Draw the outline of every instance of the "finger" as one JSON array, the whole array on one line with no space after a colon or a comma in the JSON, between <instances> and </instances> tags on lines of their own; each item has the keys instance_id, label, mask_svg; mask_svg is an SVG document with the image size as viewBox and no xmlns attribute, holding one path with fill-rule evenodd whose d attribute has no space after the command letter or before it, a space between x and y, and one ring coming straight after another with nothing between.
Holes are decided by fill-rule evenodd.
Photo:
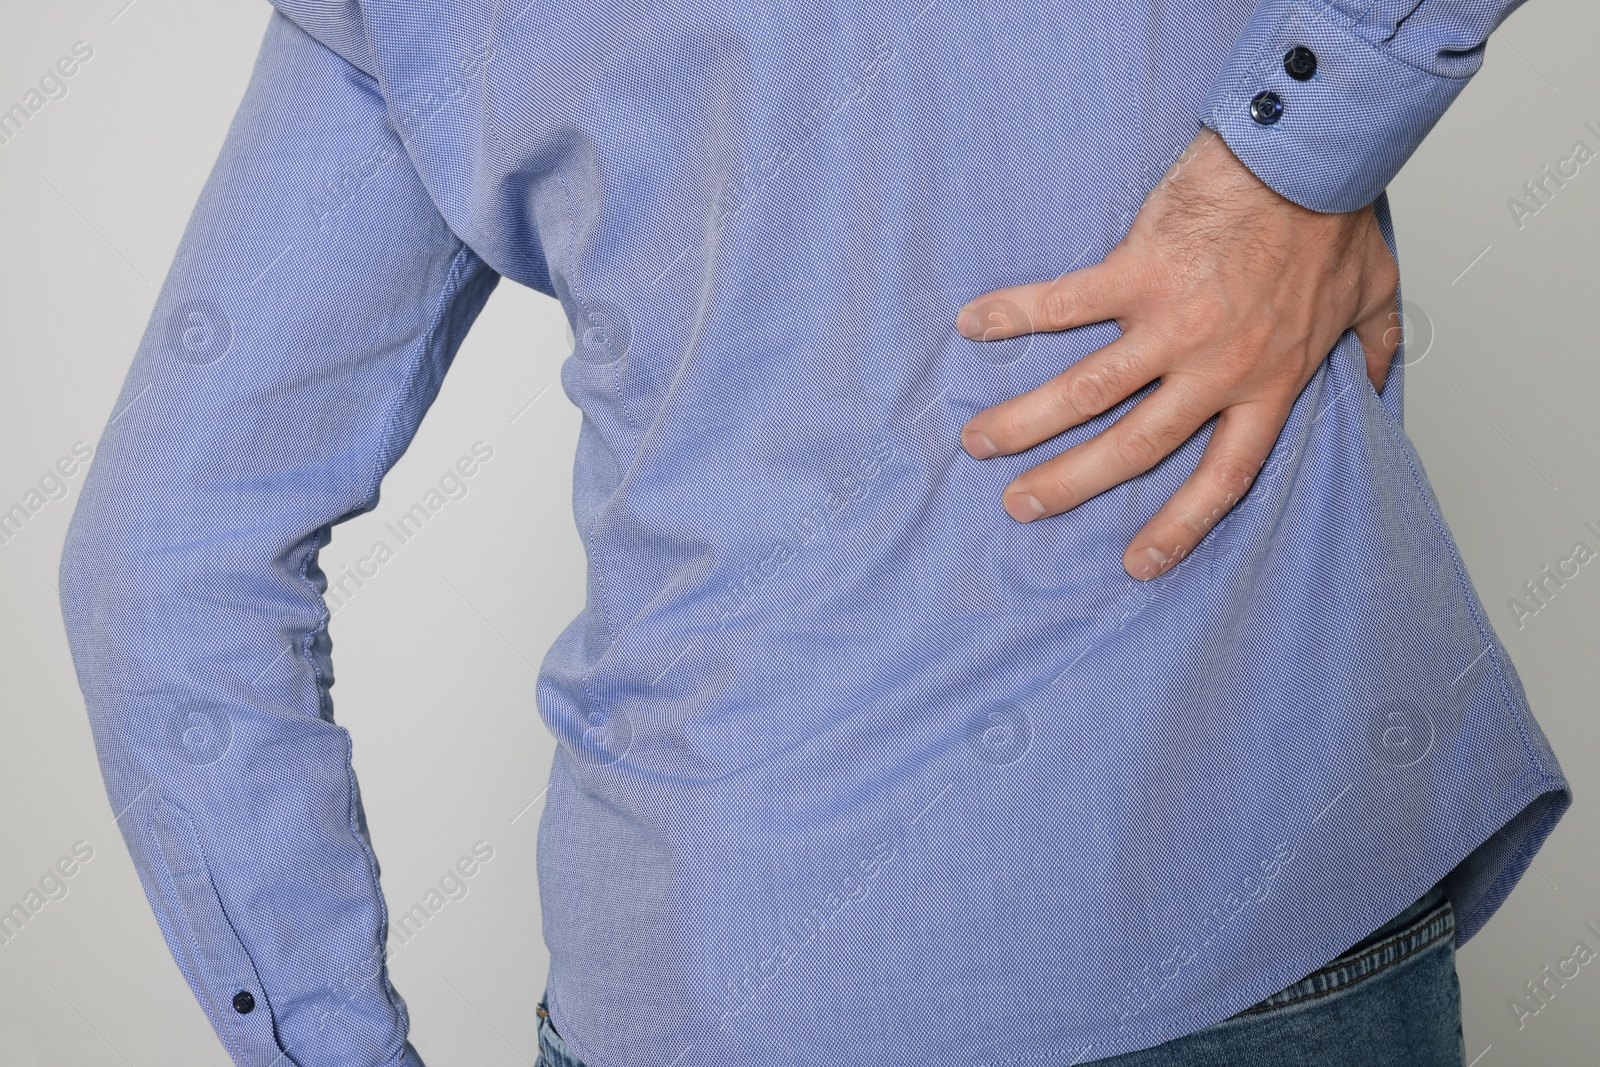
<instances>
[{"instance_id":1,"label":"finger","mask_svg":"<svg viewBox=\"0 0 1600 1067\"><path fill-rule=\"evenodd\" d=\"M1202 539L1239 501L1253 483L1288 419L1289 407L1261 403L1234 405L1221 413L1196 469L1130 542L1123 557L1124 569L1134 578L1146 581L1162 574L1195 549Z\"/></svg>"},{"instance_id":2,"label":"finger","mask_svg":"<svg viewBox=\"0 0 1600 1067\"><path fill-rule=\"evenodd\" d=\"M957 330L971 340L998 340L1028 333L1057 331L1117 317L1125 308L1128 284L1117 264L1109 260L1063 274L1058 279L1003 288L978 296L963 306L956 318Z\"/></svg>"},{"instance_id":3,"label":"finger","mask_svg":"<svg viewBox=\"0 0 1600 1067\"><path fill-rule=\"evenodd\" d=\"M1363 347L1368 376L1375 390L1381 393L1394 356L1403 336L1399 308L1397 299L1391 299L1372 314L1355 325L1354 329Z\"/></svg>"},{"instance_id":4,"label":"finger","mask_svg":"<svg viewBox=\"0 0 1600 1067\"><path fill-rule=\"evenodd\" d=\"M1016 477L1002 493L1002 504L1012 517L1023 522L1065 512L1104 491L1154 467L1198 430L1220 405L1203 403L1193 386L1179 379L1167 379L1105 431Z\"/></svg>"},{"instance_id":5,"label":"finger","mask_svg":"<svg viewBox=\"0 0 1600 1067\"><path fill-rule=\"evenodd\" d=\"M962 447L977 460L1024 451L1113 407L1159 376L1149 348L1137 337L1126 335L1097 350L1036 388L978 412L964 425L961 435Z\"/></svg>"}]
</instances>

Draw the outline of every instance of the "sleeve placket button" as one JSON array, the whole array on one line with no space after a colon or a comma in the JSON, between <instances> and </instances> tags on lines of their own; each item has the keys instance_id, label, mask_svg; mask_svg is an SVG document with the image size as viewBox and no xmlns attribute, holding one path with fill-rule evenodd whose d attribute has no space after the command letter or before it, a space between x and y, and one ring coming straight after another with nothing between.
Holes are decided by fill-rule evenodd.
<instances>
[{"instance_id":1,"label":"sleeve placket button","mask_svg":"<svg viewBox=\"0 0 1600 1067\"><path fill-rule=\"evenodd\" d=\"M241 990L232 997L232 1005L235 1011L240 1014L249 1014L255 1006L253 995L247 990Z\"/></svg>"}]
</instances>

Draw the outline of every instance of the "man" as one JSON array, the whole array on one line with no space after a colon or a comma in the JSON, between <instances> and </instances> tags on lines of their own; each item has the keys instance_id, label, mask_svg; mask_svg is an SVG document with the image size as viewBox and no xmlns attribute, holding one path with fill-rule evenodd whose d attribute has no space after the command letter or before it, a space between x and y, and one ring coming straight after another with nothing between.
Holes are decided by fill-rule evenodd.
<instances>
[{"instance_id":1,"label":"man","mask_svg":"<svg viewBox=\"0 0 1600 1067\"><path fill-rule=\"evenodd\" d=\"M373 508L475 316L501 275L561 299L578 339L562 383L582 412L573 507L589 558L588 604L546 656L535 697L559 744L539 836L540 889L551 968L540 1039L546 1058L597 1067L823 1064L1451 1064L1462 1056L1452 952L1499 908L1571 797L1463 570L1401 422L1402 354L1387 183L1481 62L1484 40L1513 3L1263 0L1257 5L859 0L822 9L533 2L431 5L278 0L254 77L171 269L75 514L62 567L63 608L113 808L174 956L237 1064L420 1065L383 960L387 918L344 730L333 722L326 583L316 559L338 523Z\"/></svg>"}]
</instances>

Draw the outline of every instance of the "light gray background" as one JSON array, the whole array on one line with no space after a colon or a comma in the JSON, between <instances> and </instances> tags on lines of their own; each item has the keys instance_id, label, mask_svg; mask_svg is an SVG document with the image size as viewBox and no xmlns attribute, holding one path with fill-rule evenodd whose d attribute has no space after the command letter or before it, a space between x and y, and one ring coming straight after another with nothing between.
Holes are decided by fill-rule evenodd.
<instances>
[{"instance_id":1,"label":"light gray background","mask_svg":"<svg viewBox=\"0 0 1600 1067\"><path fill-rule=\"evenodd\" d=\"M1520 1028L1507 1002L1583 943L1600 953L1600 874L1596 862L1594 693L1600 688L1600 561L1588 565L1521 627L1507 601L1582 540L1600 550L1600 461L1595 409L1600 158L1589 163L1519 228L1506 202L1581 140L1600 152L1599 66L1600 12L1582 0L1533 0L1493 36L1486 65L1391 188L1414 350L1427 353L1410 371L1407 421L1481 596L1520 670L1536 712L1573 784L1578 800L1500 913L1459 956L1469 1062L1587 1067L1600 1059L1600 958L1584 967ZM572 341L556 302L503 281L463 347L441 395L371 514L338 528L322 564L336 573L479 439L495 451L469 487L335 616L336 716L354 734L356 766L392 912L419 902L454 860L482 839L495 856L390 962L411 1011L413 1041L432 1065L531 1063L546 957L540 935L533 844L554 743L536 714L533 682L544 650L582 605L583 558L570 513L570 473L579 419L556 378ZM49 5L0 0L0 107L8 107L80 39L95 55L0 154L0 511L13 505L79 440L92 444L106 420L182 231L244 88L271 8L262 0L79 0ZM60 621L54 573L81 473L0 552L0 909L18 901L77 840L95 850L62 899L48 904L0 954L0 1066L224 1067L229 1062L169 956L112 820Z\"/></svg>"}]
</instances>

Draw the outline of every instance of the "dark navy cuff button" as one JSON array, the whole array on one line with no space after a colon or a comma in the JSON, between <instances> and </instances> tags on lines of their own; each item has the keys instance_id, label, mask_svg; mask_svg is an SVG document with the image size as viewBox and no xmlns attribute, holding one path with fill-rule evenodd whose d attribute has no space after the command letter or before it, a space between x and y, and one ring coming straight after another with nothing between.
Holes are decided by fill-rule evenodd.
<instances>
[{"instance_id":1,"label":"dark navy cuff button","mask_svg":"<svg viewBox=\"0 0 1600 1067\"><path fill-rule=\"evenodd\" d=\"M1313 51L1306 47L1297 45L1291 48L1284 56L1284 69L1294 80L1305 81L1313 77L1317 68L1317 59Z\"/></svg>"},{"instance_id":2,"label":"dark navy cuff button","mask_svg":"<svg viewBox=\"0 0 1600 1067\"><path fill-rule=\"evenodd\" d=\"M1283 111L1283 103L1279 95L1269 90L1258 93L1250 102L1250 113L1255 122L1262 125L1271 125L1278 121Z\"/></svg>"},{"instance_id":3,"label":"dark navy cuff button","mask_svg":"<svg viewBox=\"0 0 1600 1067\"><path fill-rule=\"evenodd\" d=\"M235 994L231 1001L235 1011L240 1014L249 1014L255 1006L253 995L248 991L242 990Z\"/></svg>"}]
</instances>

